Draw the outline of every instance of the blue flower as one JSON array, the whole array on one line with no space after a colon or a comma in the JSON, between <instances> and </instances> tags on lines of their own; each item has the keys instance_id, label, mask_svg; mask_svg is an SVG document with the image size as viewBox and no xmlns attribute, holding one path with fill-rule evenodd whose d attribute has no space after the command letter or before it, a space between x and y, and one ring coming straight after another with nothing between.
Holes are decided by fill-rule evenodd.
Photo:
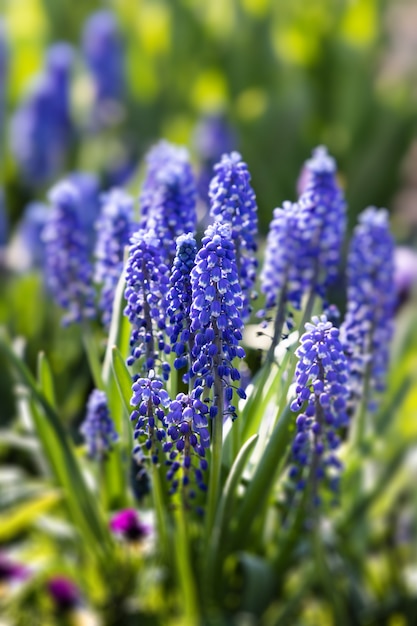
<instances>
[{"instance_id":1,"label":"blue flower","mask_svg":"<svg viewBox=\"0 0 417 626\"><path fill-rule=\"evenodd\" d=\"M200 161L200 170L198 175L197 186L200 198L207 203L209 186L211 180L213 176L213 168L220 159L222 155L233 150L236 142L235 134L223 116L219 115L208 115L200 120L195 129L193 140L194 146Z\"/></svg>"},{"instance_id":2,"label":"blue flower","mask_svg":"<svg viewBox=\"0 0 417 626\"><path fill-rule=\"evenodd\" d=\"M148 375L161 359L161 354L170 352L170 347L166 345L165 339L166 317L166 298L169 280L164 251L160 241L153 230L140 230L134 233L132 237L126 269L126 283L125 296L127 303L124 313L128 318L132 326L130 342L131 350L131 355L128 359L128 365L132 365L138 359L145 357L140 369ZM168 379L169 371L169 364L162 363L164 377Z\"/></svg>"},{"instance_id":3,"label":"blue flower","mask_svg":"<svg viewBox=\"0 0 417 626\"><path fill-rule=\"evenodd\" d=\"M257 262L256 253L257 247L256 240L258 220L255 194L250 184L250 175L246 164L242 160L239 152L223 155L220 162L214 168L215 175L211 181L209 190L210 206L210 215L219 222L230 225L232 240L235 246L236 260L239 278L243 294L243 306L241 317L245 321L249 318L251 310L250 301L256 277Z\"/></svg>"},{"instance_id":4,"label":"blue flower","mask_svg":"<svg viewBox=\"0 0 417 626\"><path fill-rule=\"evenodd\" d=\"M80 196L75 186L66 180L54 186L48 195L52 208L42 235L45 246L45 268L47 285L56 302L66 311L63 321L64 325L95 317L95 295L92 283L93 272L88 253L88 240L79 223L80 201Z\"/></svg>"},{"instance_id":5,"label":"blue flower","mask_svg":"<svg viewBox=\"0 0 417 626\"><path fill-rule=\"evenodd\" d=\"M111 11L102 10L93 14L86 22L84 28L82 46L87 65L93 78L95 94L94 116L96 123L105 125L112 121L114 117L118 118L118 109L117 104L124 98L125 90L124 54L121 34L114 15Z\"/></svg>"},{"instance_id":6,"label":"blue flower","mask_svg":"<svg viewBox=\"0 0 417 626\"><path fill-rule=\"evenodd\" d=\"M95 251L96 262L95 269L95 281L101 285L100 307L103 313L103 324L108 327L111 320L114 296L117 284L123 269L124 251L129 242L135 228L133 210L133 199L122 190L114 189L102 197L102 203L101 214L96 226L97 232L97 239Z\"/></svg>"},{"instance_id":7,"label":"blue flower","mask_svg":"<svg viewBox=\"0 0 417 626\"><path fill-rule=\"evenodd\" d=\"M371 402L375 393L384 391L389 358L389 347L393 332L393 319L396 302L396 289L394 281L394 241L390 232L388 214L386 210L369 207L359 217L359 222L354 231L349 250L347 266L347 312L341 328L343 344L351 362L351 370L352 399L353 403L363 395L365 377L369 377L369 396L366 401Z\"/></svg>"},{"instance_id":8,"label":"blue flower","mask_svg":"<svg viewBox=\"0 0 417 626\"><path fill-rule=\"evenodd\" d=\"M109 412L107 398L105 392L95 388L91 393L88 400L86 416L79 430L83 435L87 445L89 457L96 460L103 460L111 449L113 444L119 439Z\"/></svg>"},{"instance_id":9,"label":"blue flower","mask_svg":"<svg viewBox=\"0 0 417 626\"><path fill-rule=\"evenodd\" d=\"M171 272L167 297L168 306L167 311L169 322L167 329L172 347L176 355L174 365L178 370L189 365L189 358L193 343L193 337L190 331L190 310L192 301L191 272L194 265L197 251L197 245L194 238L190 233L177 237L177 250Z\"/></svg>"},{"instance_id":10,"label":"blue flower","mask_svg":"<svg viewBox=\"0 0 417 626\"><path fill-rule=\"evenodd\" d=\"M134 438L138 441L133 451L135 454L139 453L141 459L146 457L147 452L151 452L153 462L158 463L158 449L157 442L162 442L166 439L165 409L170 405L170 399L160 380L146 377L148 378L137 378L132 385L132 397L130 402L131 406L135 407L131 414L130 419L135 422Z\"/></svg>"},{"instance_id":11,"label":"blue flower","mask_svg":"<svg viewBox=\"0 0 417 626\"><path fill-rule=\"evenodd\" d=\"M21 220L19 224L18 231L22 243L24 248L24 252L27 256L26 265L32 268L37 268L44 269L45 261L45 246L42 240L42 233L47 222L51 212L49 207L45 204L40 202L32 202L26 206Z\"/></svg>"},{"instance_id":12,"label":"blue flower","mask_svg":"<svg viewBox=\"0 0 417 626\"><path fill-rule=\"evenodd\" d=\"M233 363L235 358L242 358L246 355L239 342L242 338L243 323L241 316L243 301L237 270L234 247L229 226L218 223L208 227L202 241L202 247L197 254L195 264L191 272L192 302L190 311L191 323L190 329L195 335L195 342L192 351L193 362L191 372L195 378L195 387L212 387L215 375L220 378L226 388L227 411L233 415L235 410L230 403L233 392L233 382L240 380L240 375ZM236 390L241 397L246 396L239 386Z\"/></svg>"},{"instance_id":13,"label":"blue flower","mask_svg":"<svg viewBox=\"0 0 417 626\"><path fill-rule=\"evenodd\" d=\"M175 254L177 237L183 233L195 233L196 221L196 188L194 176L191 167L187 150L162 140L150 150L146 158L147 171L140 198L140 207L141 211L140 228L153 228L157 236L161 240L166 251L167 259L172 260Z\"/></svg>"},{"instance_id":14,"label":"blue flower","mask_svg":"<svg viewBox=\"0 0 417 626\"><path fill-rule=\"evenodd\" d=\"M324 484L333 492L338 492L339 474L342 466L335 453L340 443L338 430L348 425L347 400L349 394L348 383L348 365L339 336L339 332L323 314L321 317L312 317L312 323L306 323L306 331L299 340L301 344L296 351L298 361L295 374L296 388L296 398L291 405L291 410L296 412L301 411L296 420L296 434L292 447L292 458L294 465L290 471L290 477L295 480L298 488L303 489L306 483L306 467L311 481L313 499L316 504L320 503L319 484Z\"/></svg>"},{"instance_id":15,"label":"blue flower","mask_svg":"<svg viewBox=\"0 0 417 626\"><path fill-rule=\"evenodd\" d=\"M80 222L81 227L87 236L90 255L92 255L95 246L96 234L95 224L98 218L100 211L100 188L99 181L96 175L92 173L83 171L75 171L68 174L66 179L75 185L80 196L79 211L78 217Z\"/></svg>"},{"instance_id":16,"label":"blue flower","mask_svg":"<svg viewBox=\"0 0 417 626\"><path fill-rule=\"evenodd\" d=\"M313 151L313 157L306 162L305 168L303 192L298 201L301 207L309 213L309 218L308 222L310 237L304 252L305 266L311 265L311 287L315 287L320 294L324 295L325 289L334 282L338 276L341 251L346 227L346 206L343 194L338 184L336 176L336 164L333 158L329 156L325 147L320 146Z\"/></svg>"},{"instance_id":17,"label":"blue flower","mask_svg":"<svg viewBox=\"0 0 417 626\"><path fill-rule=\"evenodd\" d=\"M193 497L193 492L190 488L193 480L201 490L205 491L204 472L207 468L207 464L205 452L210 445L210 437L208 427L208 419L209 409L194 390L190 395L181 393L170 403L166 417L168 441L164 443L163 450L169 454L167 478L171 483L171 493L175 492L181 484L185 497ZM182 467L181 478L177 475Z\"/></svg>"},{"instance_id":18,"label":"blue flower","mask_svg":"<svg viewBox=\"0 0 417 626\"><path fill-rule=\"evenodd\" d=\"M11 121L11 149L27 182L33 185L41 185L50 180L63 168L72 134L72 124L70 114L70 77L73 54L72 49L68 44L58 43L49 48L44 72L37 80L29 94L19 106Z\"/></svg>"}]
</instances>

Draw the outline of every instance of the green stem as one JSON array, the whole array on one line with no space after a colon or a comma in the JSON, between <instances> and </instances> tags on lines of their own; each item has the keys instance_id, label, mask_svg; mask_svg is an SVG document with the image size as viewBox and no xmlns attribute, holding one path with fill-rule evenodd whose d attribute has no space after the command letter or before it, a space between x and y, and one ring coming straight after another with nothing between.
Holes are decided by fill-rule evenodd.
<instances>
[{"instance_id":1,"label":"green stem","mask_svg":"<svg viewBox=\"0 0 417 626\"><path fill-rule=\"evenodd\" d=\"M189 538L187 520L182 506L178 506L175 513L175 525L176 537L174 541L177 572L181 590L181 602L184 612L184 624L199 624L199 614L197 600L198 597L195 582L195 576L191 566Z\"/></svg>"},{"instance_id":2,"label":"green stem","mask_svg":"<svg viewBox=\"0 0 417 626\"><path fill-rule=\"evenodd\" d=\"M285 285L281 292L278 304L274 325L274 332L271 344L266 357L266 363L271 364L275 359L275 350L281 338L286 316L286 303L287 289Z\"/></svg>"},{"instance_id":3,"label":"green stem","mask_svg":"<svg viewBox=\"0 0 417 626\"><path fill-rule=\"evenodd\" d=\"M91 374L96 388L104 391L104 385L102 375L102 368L97 348L97 344L93 336L91 327L87 322L83 322L82 333L83 342Z\"/></svg>"}]
</instances>

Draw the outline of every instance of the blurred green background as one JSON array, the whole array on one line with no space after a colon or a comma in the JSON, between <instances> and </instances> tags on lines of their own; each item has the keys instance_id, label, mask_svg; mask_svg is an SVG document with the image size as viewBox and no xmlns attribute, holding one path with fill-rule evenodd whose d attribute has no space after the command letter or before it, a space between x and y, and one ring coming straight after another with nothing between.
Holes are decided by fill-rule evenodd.
<instances>
[{"instance_id":1,"label":"blurred green background","mask_svg":"<svg viewBox=\"0 0 417 626\"><path fill-rule=\"evenodd\" d=\"M392 200L401 183L400 168L414 136L416 123L416 86L415 39L406 24L415 12L412 3L379 0L209 0L117 0L105 3L88 0L3 0L3 15L10 38L9 112L21 98L33 74L41 69L46 45L64 39L79 47L83 22L95 9L113 8L125 39L129 95L123 122L113 131L80 142L67 167L94 170L103 168L103 160L119 154L126 142L139 159L152 142L161 137L192 147L194 124L204 115L222 112L236 131L238 148L249 165L259 203L262 231L266 231L273 207L296 196L295 185L301 165L316 144L325 143L337 159L350 208L350 225L354 223L356 214L369 204L392 207ZM81 120L89 99L89 82L80 56L77 63L72 89L73 111ZM18 172L9 158L6 177L9 205L14 220L29 195L19 189Z\"/></svg>"}]
</instances>

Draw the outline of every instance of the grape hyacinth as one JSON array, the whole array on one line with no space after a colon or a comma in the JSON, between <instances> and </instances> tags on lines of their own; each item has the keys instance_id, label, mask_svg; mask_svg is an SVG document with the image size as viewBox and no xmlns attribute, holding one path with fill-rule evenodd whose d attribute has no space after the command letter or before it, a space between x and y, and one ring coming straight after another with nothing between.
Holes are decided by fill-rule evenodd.
<instances>
[{"instance_id":1,"label":"grape hyacinth","mask_svg":"<svg viewBox=\"0 0 417 626\"><path fill-rule=\"evenodd\" d=\"M365 401L371 406L377 406L372 402L374 394L384 390L389 359L389 347L393 332L393 319L397 298L394 280L394 241L390 232L388 214L386 210L369 207L359 217L359 222L354 231L349 250L347 266L347 312L341 328L343 345L351 363L352 404L366 393Z\"/></svg>"},{"instance_id":2,"label":"grape hyacinth","mask_svg":"<svg viewBox=\"0 0 417 626\"><path fill-rule=\"evenodd\" d=\"M106 456L111 449L113 444L118 440L118 436L115 430L114 424L109 412L107 398L105 392L94 388L90 395L87 406L87 414L79 430L83 435L87 444L88 456L92 459L100 461L106 458Z\"/></svg>"},{"instance_id":3,"label":"grape hyacinth","mask_svg":"<svg viewBox=\"0 0 417 626\"><path fill-rule=\"evenodd\" d=\"M124 55L122 40L118 25L112 12L108 10L102 10L93 14L87 21L84 27L82 46L87 65L91 73L94 85L95 99L93 115L97 126L106 125L113 120L116 113L116 120L120 104L124 97L125 90Z\"/></svg>"},{"instance_id":4,"label":"grape hyacinth","mask_svg":"<svg viewBox=\"0 0 417 626\"><path fill-rule=\"evenodd\" d=\"M213 168L220 159L223 154L231 152L235 146L236 142L235 135L223 115L208 115L200 120L195 129L193 141L201 165L197 181L197 185L199 196L204 202L208 203L208 197L209 185L213 175Z\"/></svg>"},{"instance_id":5,"label":"grape hyacinth","mask_svg":"<svg viewBox=\"0 0 417 626\"><path fill-rule=\"evenodd\" d=\"M314 316L311 323L306 324L306 331L299 340L301 344L296 351L298 361L295 374L296 388L296 398L291 405L291 410L295 412L301 411L296 420L296 434L292 447L292 457L293 465L290 471L290 478L296 481L297 489L303 489L306 485L305 467L309 469L314 504L320 504L319 484L325 484L333 493L337 493L338 489L341 464L335 453L340 443L338 429L348 426L348 415L346 410L348 394L348 365L339 336L339 332L323 314L321 317Z\"/></svg>"},{"instance_id":6,"label":"grape hyacinth","mask_svg":"<svg viewBox=\"0 0 417 626\"><path fill-rule=\"evenodd\" d=\"M208 227L202 241L202 247L197 254L194 268L191 273L192 294L193 298L190 311L191 323L190 329L195 335L195 342L192 351L193 360L192 373L195 377L195 387L204 387L211 388L216 380L220 380L226 388L227 412L234 416L236 408L230 404L233 393L232 382L240 380L240 374L232 362L236 357L240 359L245 356L244 349L238 344L242 337L243 322L241 316L243 301L237 270L234 247L231 237L230 227L217 222ZM244 391L237 387L237 392L241 397L245 397ZM214 392L217 399L222 392L218 387ZM217 411L213 404L210 415L214 417Z\"/></svg>"},{"instance_id":7,"label":"grape hyacinth","mask_svg":"<svg viewBox=\"0 0 417 626\"><path fill-rule=\"evenodd\" d=\"M72 48L66 43L57 43L50 47L47 56L45 70L35 83L30 93L18 108L11 122L11 149L27 182L33 185L41 185L52 179L63 167L72 134L72 124L70 114L70 78L73 55Z\"/></svg>"},{"instance_id":8,"label":"grape hyacinth","mask_svg":"<svg viewBox=\"0 0 417 626\"><path fill-rule=\"evenodd\" d=\"M169 283L168 268L165 262L165 255L160 242L153 230L146 231L141 229L134 233L132 237L126 269L126 282L125 297L127 302L124 312L132 326L132 330L130 339L131 355L127 361L128 365L133 365L135 361L143 357L142 371L147 375L154 370L156 364L160 359L162 353L170 353L170 348L165 343L166 311L165 301ZM168 378L170 369L168 363L163 363L162 367L164 378Z\"/></svg>"},{"instance_id":9,"label":"grape hyacinth","mask_svg":"<svg viewBox=\"0 0 417 626\"><path fill-rule=\"evenodd\" d=\"M205 451L210 445L210 437L208 427L208 418L209 409L200 397L203 390L200 386L199 391L195 390L189 395L181 393L171 402L166 416L167 434L171 440L164 443L164 451L169 453L167 478L171 481L171 493L175 492L181 484L184 494L190 498L195 497L195 493L190 487L192 478L194 479L199 489L205 491L204 472L207 468L207 462L205 458ZM178 471L182 467L182 475L180 480L178 477Z\"/></svg>"},{"instance_id":10,"label":"grape hyacinth","mask_svg":"<svg viewBox=\"0 0 417 626\"><path fill-rule=\"evenodd\" d=\"M310 236L303 253L305 269L310 265L310 288L315 288L318 294L324 296L326 288L335 281L338 275L341 250L346 228L346 205L343 194L338 184L336 176L337 172L335 160L328 153L324 146L319 146L313 152L313 157L306 162L303 177L303 192L298 201L300 205L309 215L308 221Z\"/></svg>"},{"instance_id":11,"label":"grape hyacinth","mask_svg":"<svg viewBox=\"0 0 417 626\"><path fill-rule=\"evenodd\" d=\"M43 269L45 264L45 247L42 238L42 233L50 215L50 207L43 203L39 202L31 202L26 206L18 228L18 233L21 240L26 258L26 266L32 268L39 268Z\"/></svg>"},{"instance_id":12,"label":"grape hyacinth","mask_svg":"<svg viewBox=\"0 0 417 626\"><path fill-rule=\"evenodd\" d=\"M165 423L165 409L170 405L170 399L161 381L154 378L137 378L132 386L132 397L130 402L131 406L135 407L131 414L130 419L136 422L134 433L134 438L139 441L133 450L134 454L139 453L141 460L146 457L146 452L152 452L152 459L153 463L158 463L158 450L156 446L156 441L161 442L166 438Z\"/></svg>"},{"instance_id":13,"label":"grape hyacinth","mask_svg":"<svg viewBox=\"0 0 417 626\"><path fill-rule=\"evenodd\" d=\"M113 303L116 287L120 276L123 270L124 251L129 242L135 228L132 198L121 190L115 189L102 196L102 204L101 213L96 225L97 237L95 252L96 261L94 280L101 285L101 294L99 306L102 312L103 324L108 328L111 320Z\"/></svg>"},{"instance_id":14,"label":"grape hyacinth","mask_svg":"<svg viewBox=\"0 0 417 626\"><path fill-rule=\"evenodd\" d=\"M66 180L54 186L50 192L49 197L52 207L45 227L42 234L42 238L45 243L45 263L46 283L54 299L66 312L62 322L64 325L95 317L95 296L92 284L92 267L89 260L87 238L81 227L79 220L80 204L80 196L75 186Z\"/></svg>"},{"instance_id":15,"label":"grape hyacinth","mask_svg":"<svg viewBox=\"0 0 417 626\"><path fill-rule=\"evenodd\" d=\"M140 198L141 217L140 228L152 228L161 240L166 252L167 260L172 260L175 254L177 237L185 233L194 233L196 226L196 184L189 160L188 152L185 148L176 146L162 140L150 150L146 158L147 171Z\"/></svg>"},{"instance_id":16,"label":"grape hyacinth","mask_svg":"<svg viewBox=\"0 0 417 626\"><path fill-rule=\"evenodd\" d=\"M172 348L176 355L173 367L180 369L189 365L189 355L193 346L193 337L190 331L190 310L192 301L191 272L194 265L197 252L197 244L192 234L184 234L177 238L177 250L170 277L167 299L168 304L167 313L169 320L167 331L169 335Z\"/></svg>"},{"instance_id":17,"label":"grape hyacinth","mask_svg":"<svg viewBox=\"0 0 417 626\"><path fill-rule=\"evenodd\" d=\"M231 231L231 237L235 247L237 270L243 294L243 306L241 316L244 322L248 319L251 311L250 302L256 277L257 262L256 255L257 246L256 240L258 220L255 194L250 184L250 175L246 164L237 151L222 156L221 160L214 168L215 175L209 186L210 214L214 220L230 225Z\"/></svg>"},{"instance_id":18,"label":"grape hyacinth","mask_svg":"<svg viewBox=\"0 0 417 626\"><path fill-rule=\"evenodd\" d=\"M80 196L79 211L78 217L82 228L86 234L88 241L89 254L92 255L96 238L96 233L95 224L99 216L100 210L100 187L98 177L93 173L82 171L73 171L65 178L76 187Z\"/></svg>"}]
</instances>

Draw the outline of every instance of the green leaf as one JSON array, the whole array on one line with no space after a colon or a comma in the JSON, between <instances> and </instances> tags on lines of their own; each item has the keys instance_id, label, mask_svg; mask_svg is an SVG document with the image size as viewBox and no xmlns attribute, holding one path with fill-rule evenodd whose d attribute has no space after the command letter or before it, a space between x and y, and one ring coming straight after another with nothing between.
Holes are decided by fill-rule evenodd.
<instances>
[{"instance_id":1,"label":"green leaf","mask_svg":"<svg viewBox=\"0 0 417 626\"><path fill-rule=\"evenodd\" d=\"M112 366L120 395L125 408L128 415L130 415L132 408L130 404L130 400L132 395L132 378L122 356L116 346L113 346L112 351Z\"/></svg>"},{"instance_id":2,"label":"green leaf","mask_svg":"<svg viewBox=\"0 0 417 626\"><path fill-rule=\"evenodd\" d=\"M266 501L274 484L275 479L286 449L290 439L290 425L293 414L288 406L287 406L277 423L265 448L244 496L240 507L236 516L236 527L233 532L231 539L233 546L241 546L245 544L245 540L249 537L252 523Z\"/></svg>"},{"instance_id":3,"label":"green leaf","mask_svg":"<svg viewBox=\"0 0 417 626\"><path fill-rule=\"evenodd\" d=\"M18 534L32 525L38 517L48 511L61 500L62 494L56 490L45 493L38 497L30 499L23 504L13 507L6 512L0 515L0 541L9 541Z\"/></svg>"},{"instance_id":4,"label":"green leaf","mask_svg":"<svg viewBox=\"0 0 417 626\"><path fill-rule=\"evenodd\" d=\"M49 363L44 352L39 352L38 356L37 367L37 372L39 387L42 393L51 406L54 407L56 406L55 392L54 389L53 378Z\"/></svg>"}]
</instances>

